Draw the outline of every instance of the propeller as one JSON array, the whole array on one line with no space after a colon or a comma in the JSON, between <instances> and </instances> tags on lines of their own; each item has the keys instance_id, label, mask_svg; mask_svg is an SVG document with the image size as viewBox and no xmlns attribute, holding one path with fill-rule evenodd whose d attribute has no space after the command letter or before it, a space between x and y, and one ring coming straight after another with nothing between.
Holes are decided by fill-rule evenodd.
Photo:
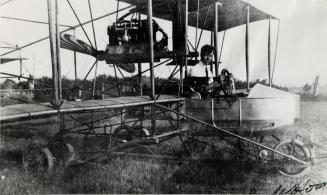
<instances>
[{"instance_id":1,"label":"propeller","mask_svg":"<svg viewBox=\"0 0 327 195\"><path fill-rule=\"evenodd\" d=\"M108 59L110 54L103 51L98 50L89 45L81 40L80 40L73 36L68 34L61 34L60 37L60 47L69 50L81 53L95 57L96 59L100 61ZM136 69L134 64L132 63L129 63L125 64L117 64L115 65L129 73L134 73Z\"/></svg>"},{"instance_id":2,"label":"propeller","mask_svg":"<svg viewBox=\"0 0 327 195\"><path fill-rule=\"evenodd\" d=\"M27 60L27 58L4 58L0 57L0 64L2 64L17 60Z\"/></svg>"}]
</instances>

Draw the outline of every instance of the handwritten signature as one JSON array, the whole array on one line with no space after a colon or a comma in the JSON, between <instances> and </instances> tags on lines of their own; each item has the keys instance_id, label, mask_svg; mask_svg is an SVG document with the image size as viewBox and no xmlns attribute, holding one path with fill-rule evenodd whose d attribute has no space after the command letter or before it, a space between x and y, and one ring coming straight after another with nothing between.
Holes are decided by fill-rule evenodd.
<instances>
[{"instance_id":1,"label":"handwritten signature","mask_svg":"<svg viewBox=\"0 0 327 195\"><path fill-rule=\"evenodd\" d=\"M324 188L327 186L327 182L325 182L314 184L309 184L310 180L310 179L305 182L306 183L300 184L296 184L290 188L287 188L282 185L278 185L280 186L272 193L277 195L284 194L295 194L300 193L298 194L306 193L310 193L310 192L319 190ZM258 193L257 192L257 190L253 188L250 190L250 194Z\"/></svg>"}]
</instances>

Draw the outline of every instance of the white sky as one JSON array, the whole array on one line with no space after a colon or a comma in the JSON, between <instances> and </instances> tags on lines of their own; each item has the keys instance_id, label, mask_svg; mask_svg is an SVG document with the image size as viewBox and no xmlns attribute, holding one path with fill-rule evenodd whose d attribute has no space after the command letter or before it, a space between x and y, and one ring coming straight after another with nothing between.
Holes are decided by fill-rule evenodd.
<instances>
[{"instance_id":1,"label":"white sky","mask_svg":"<svg viewBox=\"0 0 327 195\"><path fill-rule=\"evenodd\" d=\"M284 86L302 86L306 83L312 83L315 76L320 75L321 85L327 83L327 27L327 0L245 0L254 6L276 17L281 19L274 82ZM267 47L268 25L267 20L250 24L250 80L267 78ZM245 27L241 26L227 31L221 60L223 63L220 67L229 69L237 78L245 79L245 70L244 37ZM21 46L41 38L48 36L48 25L36 24L4 19L0 19L0 41ZM51 77L51 68L49 39L26 48L21 51L21 56L30 59L25 61L23 71L25 75L34 74L38 77L45 75ZM9 3L0 7L0 16L14 17L47 22L47 0L14 0ZM115 14L110 17L95 22L98 49L104 50L108 41L106 27L115 21ZM92 0L93 18L97 17L116 10L116 0ZM59 0L59 20L61 24L76 25L77 21L65 0ZM70 78L74 78L73 59L72 52L62 49L61 54L62 74ZM87 0L70 0L82 22L88 21L90 17ZM77 59L78 65L78 78L84 77L94 61L92 57L79 54ZM1 72L19 73L19 61L0 65ZM162 66L155 71L156 76L166 77L174 67ZM101 62L98 69L100 74L113 74L113 69L108 67L105 63ZM171 36L171 23L157 19L160 26ZM272 34L273 58L277 29L277 24L275 20L272 24ZM210 34L205 32L200 45L210 42ZM80 27L76 32L77 38L87 41ZM189 27L190 41L194 44L194 28ZM91 40L93 40L91 25L86 25L85 27ZM16 52L3 57L18 57L20 53ZM9 50L0 49L1 54ZM122 8L127 4L120 3ZM222 32L218 39L222 40ZM144 65L145 70L149 65ZM6 1L0 0L0 4ZM2 42L0 46L6 46Z\"/></svg>"}]
</instances>

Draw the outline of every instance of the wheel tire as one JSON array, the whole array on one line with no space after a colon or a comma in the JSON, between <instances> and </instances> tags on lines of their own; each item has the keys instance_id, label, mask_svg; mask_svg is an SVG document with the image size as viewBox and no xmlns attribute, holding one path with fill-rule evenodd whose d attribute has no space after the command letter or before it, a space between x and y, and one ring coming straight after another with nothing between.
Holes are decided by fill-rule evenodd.
<instances>
[{"instance_id":1,"label":"wheel tire","mask_svg":"<svg viewBox=\"0 0 327 195\"><path fill-rule=\"evenodd\" d=\"M61 141L57 141L53 143L51 143L49 144L49 148L55 158L55 163L65 167L69 165L69 163L75 160L75 156L76 156L74 148L70 143L66 143Z\"/></svg>"},{"instance_id":2,"label":"wheel tire","mask_svg":"<svg viewBox=\"0 0 327 195\"><path fill-rule=\"evenodd\" d=\"M312 158L314 157L314 154L309 147L304 147L304 144L298 140L294 140L288 139L281 142L274 147L274 149L283 153L289 155L293 156L303 161L308 162L312 162ZM304 175L310 170L311 166L307 166L303 167L303 165L296 162L293 162L296 164L289 165L292 160L277 154L274 154L274 159L282 163L285 162L289 164L284 166L279 167L278 171L283 175L293 177L298 177ZM298 168L297 165L301 165Z\"/></svg>"},{"instance_id":3,"label":"wheel tire","mask_svg":"<svg viewBox=\"0 0 327 195\"><path fill-rule=\"evenodd\" d=\"M51 152L50 151L47 147L42 147L35 144L30 144L22 153L22 164L24 169L29 171L46 172L50 172L52 169L54 165L54 158Z\"/></svg>"},{"instance_id":4,"label":"wheel tire","mask_svg":"<svg viewBox=\"0 0 327 195\"><path fill-rule=\"evenodd\" d=\"M114 130L114 134L116 137L115 141L113 143L115 144L113 144L114 146L119 144L121 143L125 143L132 140L132 132L128 129L130 128L127 128L123 125L120 126Z\"/></svg>"}]
</instances>

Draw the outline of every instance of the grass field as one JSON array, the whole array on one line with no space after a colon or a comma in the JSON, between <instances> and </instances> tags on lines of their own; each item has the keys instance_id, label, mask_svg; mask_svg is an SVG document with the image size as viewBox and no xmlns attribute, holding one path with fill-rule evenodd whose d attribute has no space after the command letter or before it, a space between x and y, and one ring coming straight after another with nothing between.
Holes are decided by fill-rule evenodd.
<instances>
[{"instance_id":1,"label":"grass field","mask_svg":"<svg viewBox=\"0 0 327 195\"><path fill-rule=\"evenodd\" d=\"M57 128L56 119L51 119L41 125L42 120L27 124L17 124L13 126L7 126L6 130L2 127L2 134L0 138L0 194L23 194L90 193L224 193L253 193L268 194L286 192L296 194L302 189L303 194L306 188L312 194L326 194L327 190L327 163L318 164L311 169L307 175L295 178L280 175L275 168L271 168L269 165L249 163L241 160L237 160L225 162L208 162L190 161L184 162L136 157L118 157L104 163L91 163L67 168L57 167L49 173L42 173L25 171L19 163L19 150L25 147L30 143L35 141L43 143L52 136L51 129ZM316 103L310 102L301 102L301 108L302 112L300 120L294 125L287 128L288 132L301 135L323 145L327 144L327 103L323 102ZM322 150L315 149L316 156L324 155ZM323 162L327 159L317 159L317 161Z\"/></svg>"}]
</instances>

